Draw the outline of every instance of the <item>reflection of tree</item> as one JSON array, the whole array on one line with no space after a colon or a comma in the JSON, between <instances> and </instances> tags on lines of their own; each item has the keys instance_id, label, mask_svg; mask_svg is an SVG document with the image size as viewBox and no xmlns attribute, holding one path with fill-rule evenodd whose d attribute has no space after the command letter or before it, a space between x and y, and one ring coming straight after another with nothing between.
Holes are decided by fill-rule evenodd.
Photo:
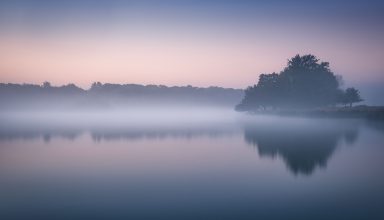
<instances>
[{"instance_id":1,"label":"reflection of tree","mask_svg":"<svg viewBox=\"0 0 384 220\"><path fill-rule=\"evenodd\" d=\"M312 174L317 167L325 167L328 160L335 150L338 145L340 139L344 137L346 143L351 144L356 141L358 134L358 130L355 124L351 123L337 121L311 120L298 123L288 123L284 125L273 123L257 123L245 126L245 139L247 143L257 147L259 155L262 157L269 156L273 158L280 156L285 162L288 168L295 174L303 174L308 175Z\"/></svg>"},{"instance_id":2,"label":"reflection of tree","mask_svg":"<svg viewBox=\"0 0 384 220\"><path fill-rule=\"evenodd\" d=\"M366 122L366 126L372 129L379 131L384 132L384 120L367 120Z\"/></svg>"}]
</instances>

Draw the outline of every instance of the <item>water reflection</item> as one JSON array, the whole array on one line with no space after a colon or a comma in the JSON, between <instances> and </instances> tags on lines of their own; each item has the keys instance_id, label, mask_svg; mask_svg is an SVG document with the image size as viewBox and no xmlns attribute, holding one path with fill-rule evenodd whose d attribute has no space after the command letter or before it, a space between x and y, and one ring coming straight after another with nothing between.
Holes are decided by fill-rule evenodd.
<instances>
[{"instance_id":1,"label":"water reflection","mask_svg":"<svg viewBox=\"0 0 384 220\"><path fill-rule=\"evenodd\" d=\"M243 117L233 122L191 121L180 123L130 123L126 121L91 121L63 120L59 123L38 120L30 121L23 120L13 121L0 118L0 205L0 219L42 219L41 213L48 213L45 219L54 219L59 215L67 219L96 219L102 215L107 219L297 219L339 219L343 217L350 219L365 219L369 213L368 219L383 219L382 207L384 178L382 172L384 150L381 145L383 141L383 123L354 120L326 120L272 117ZM320 175L313 175L309 178L292 178L296 175L317 174L318 169L328 164L328 169ZM349 148L343 146L355 145Z\"/></svg>"},{"instance_id":2,"label":"water reflection","mask_svg":"<svg viewBox=\"0 0 384 220\"><path fill-rule=\"evenodd\" d=\"M76 139L85 133L89 133L93 141L97 142L104 141L122 140L131 141L147 139L183 138L188 139L204 136L214 138L233 135L240 132L237 125L231 124L211 124L189 125L177 125L135 126L116 124L118 125L111 125L111 124L103 126L99 125L95 126L86 126L54 124L31 124L15 124L4 126L0 126L0 141L32 140L41 139L45 142L49 142L54 138L62 138L74 141Z\"/></svg>"},{"instance_id":3,"label":"water reflection","mask_svg":"<svg viewBox=\"0 0 384 220\"><path fill-rule=\"evenodd\" d=\"M359 138L359 128L363 125L376 130L384 131L382 122L354 120L314 119L272 117L251 117L235 121L220 123L171 124L146 124L146 125L123 123L80 124L72 123L40 123L24 121L12 121L2 120L0 128L0 142L20 140L31 140L40 139L47 143L54 138L62 138L74 141L85 133L90 135L91 139L95 142L119 140L131 141L164 139L169 138L191 139L201 137L217 138L235 135L244 136L245 143L256 148L260 157L274 159L278 158L283 160L291 173L295 175L301 174L310 176L317 168L324 168L338 146L342 144L353 145Z\"/></svg>"},{"instance_id":4,"label":"water reflection","mask_svg":"<svg viewBox=\"0 0 384 220\"><path fill-rule=\"evenodd\" d=\"M322 168L326 167L328 161L343 139L347 145L351 145L357 140L359 132L358 125L358 121L344 120L310 119L290 119L282 118L278 121L274 120L266 120L249 123L244 126L244 137L246 142L251 145L256 147L260 156L263 157L277 158L278 156L282 158L291 172L296 175L299 174L310 175L318 168Z\"/></svg>"},{"instance_id":5,"label":"water reflection","mask_svg":"<svg viewBox=\"0 0 384 220\"><path fill-rule=\"evenodd\" d=\"M29 140L42 139L46 142L50 142L52 138L58 137L67 139L72 141L79 137L84 131L76 128L68 128L46 127L40 127L37 125L33 126L17 127L8 127L0 126L0 141L6 141L25 140Z\"/></svg>"}]
</instances>

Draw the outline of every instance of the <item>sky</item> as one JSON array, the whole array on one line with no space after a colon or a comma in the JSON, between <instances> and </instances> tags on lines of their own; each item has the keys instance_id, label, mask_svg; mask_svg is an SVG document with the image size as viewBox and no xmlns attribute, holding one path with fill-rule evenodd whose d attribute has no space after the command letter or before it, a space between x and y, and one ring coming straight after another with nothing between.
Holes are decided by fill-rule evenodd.
<instances>
[{"instance_id":1,"label":"sky","mask_svg":"<svg viewBox=\"0 0 384 220\"><path fill-rule=\"evenodd\" d=\"M384 99L379 96L383 93L384 77L384 1L368 1L338 0L310 1L296 0L292 1L272 0L251 1L241 0L142 0L138 1L108 0L79 0L75 1L35 0L1 0L0 5L0 82L23 83L33 83L40 84L46 80L55 85L74 83L86 89L95 81L114 83L161 84L170 85L218 86L238 88L244 88L257 82L259 74L282 71L288 59L297 54L313 54L323 61L328 61L334 73L343 76L345 86L357 86L372 102L384 104Z\"/></svg>"}]
</instances>

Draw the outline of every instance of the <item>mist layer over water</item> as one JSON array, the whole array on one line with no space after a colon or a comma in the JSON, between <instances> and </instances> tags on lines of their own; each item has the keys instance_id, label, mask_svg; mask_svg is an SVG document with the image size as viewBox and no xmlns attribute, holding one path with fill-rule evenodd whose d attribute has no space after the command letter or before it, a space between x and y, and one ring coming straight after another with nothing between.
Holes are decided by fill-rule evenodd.
<instances>
[{"instance_id":1,"label":"mist layer over water","mask_svg":"<svg viewBox=\"0 0 384 220\"><path fill-rule=\"evenodd\" d=\"M227 108L163 108L154 108L105 111L41 112L3 112L0 116L0 217L7 219L37 218L42 219L224 219L280 219L284 218L307 219L380 219L384 217L380 204L384 197L384 176L382 172L384 150L382 146L384 127L382 123L362 120L311 118L241 115Z\"/></svg>"}]
</instances>

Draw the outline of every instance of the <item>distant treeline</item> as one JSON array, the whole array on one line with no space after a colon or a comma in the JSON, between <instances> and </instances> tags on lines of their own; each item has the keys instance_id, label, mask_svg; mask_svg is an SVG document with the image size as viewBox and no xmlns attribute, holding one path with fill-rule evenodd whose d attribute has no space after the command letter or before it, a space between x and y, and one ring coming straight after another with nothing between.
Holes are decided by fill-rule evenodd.
<instances>
[{"instance_id":1,"label":"distant treeline","mask_svg":"<svg viewBox=\"0 0 384 220\"><path fill-rule=\"evenodd\" d=\"M197 105L214 106L222 106L233 107L242 99L244 91L240 89L213 87L204 88L189 86L174 86L170 87L162 85L117 84L94 82L89 90L83 89L73 84L58 86L52 86L48 81L41 85L27 84L22 84L0 83L0 93L1 109L21 109L19 110L54 108L62 109L71 108L103 108L126 107L141 105L180 105L193 106Z\"/></svg>"}]
</instances>

